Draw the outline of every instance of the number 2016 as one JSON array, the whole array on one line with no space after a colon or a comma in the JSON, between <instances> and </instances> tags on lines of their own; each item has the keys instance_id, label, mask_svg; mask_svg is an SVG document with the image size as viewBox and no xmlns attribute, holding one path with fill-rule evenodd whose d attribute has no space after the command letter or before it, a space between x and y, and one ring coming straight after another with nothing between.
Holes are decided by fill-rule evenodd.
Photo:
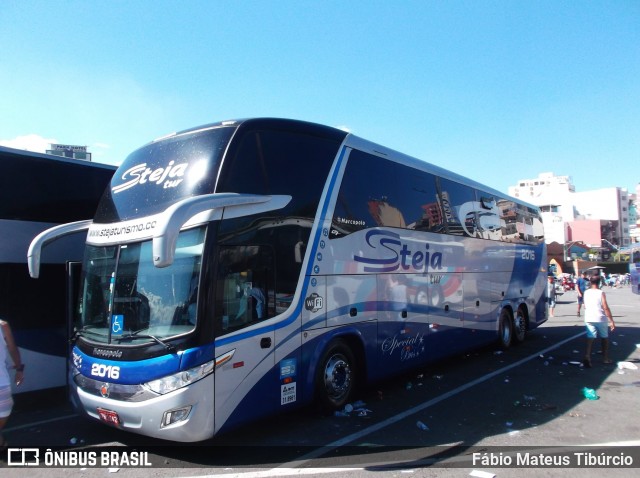
<instances>
[{"instance_id":1,"label":"number 2016","mask_svg":"<svg viewBox=\"0 0 640 478\"><path fill-rule=\"evenodd\" d=\"M522 256L521 256L523 260L535 260L535 251L533 250L523 250L522 252Z\"/></svg>"},{"instance_id":2,"label":"number 2016","mask_svg":"<svg viewBox=\"0 0 640 478\"><path fill-rule=\"evenodd\" d=\"M101 377L107 377L113 379L118 379L120 372L120 367L111 365L107 366L102 364L94 363L91 369L91 375Z\"/></svg>"}]
</instances>

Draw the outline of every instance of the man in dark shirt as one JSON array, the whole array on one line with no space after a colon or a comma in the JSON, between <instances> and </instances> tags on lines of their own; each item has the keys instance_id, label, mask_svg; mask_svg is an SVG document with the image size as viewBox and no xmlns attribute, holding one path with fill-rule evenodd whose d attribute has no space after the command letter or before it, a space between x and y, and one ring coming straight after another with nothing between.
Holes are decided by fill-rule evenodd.
<instances>
[{"instance_id":1,"label":"man in dark shirt","mask_svg":"<svg viewBox=\"0 0 640 478\"><path fill-rule=\"evenodd\" d=\"M577 300L577 316L580 317L581 313L581 308L583 304L584 300L584 293L587 288L589 284L586 276L586 272L583 271L580 278L577 280L576 287L577 295L578 293Z\"/></svg>"}]
</instances>

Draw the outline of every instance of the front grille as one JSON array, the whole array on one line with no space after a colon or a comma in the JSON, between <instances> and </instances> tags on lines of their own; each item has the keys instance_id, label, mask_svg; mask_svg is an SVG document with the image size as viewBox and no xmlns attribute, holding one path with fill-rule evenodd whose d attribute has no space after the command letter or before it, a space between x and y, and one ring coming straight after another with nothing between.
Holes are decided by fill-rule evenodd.
<instances>
[{"instance_id":1,"label":"front grille","mask_svg":"<svg viewBox=\"0 0 640 478\"><path fill-rule=\"evenodd\" d=\"M74 378L76 385L85 392L93 395L122 401L133 402L139 402L151 399L160 396L141 385L129 385L105 382L96 380L86 377L81 374L77 374Z\"/></svg>"}]
</instances>

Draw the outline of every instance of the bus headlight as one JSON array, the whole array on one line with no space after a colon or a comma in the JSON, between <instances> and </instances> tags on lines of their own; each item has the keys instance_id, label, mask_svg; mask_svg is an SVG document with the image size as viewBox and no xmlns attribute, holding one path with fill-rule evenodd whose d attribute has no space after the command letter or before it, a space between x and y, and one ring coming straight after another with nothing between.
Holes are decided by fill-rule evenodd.
<instances>
[{"instance_id":1,"label":"bus headlight","mask_svg":"<svg viewBox=\"0 0 640 478\"><path fill-rule=\"evenodd\" d=\"M144 386L154 392L160 394L166 394L183 387L196 382L204 378L212 373L214 369L214 360L206 363L180 372L145 383Z\"/></svg>"}]
</instances>

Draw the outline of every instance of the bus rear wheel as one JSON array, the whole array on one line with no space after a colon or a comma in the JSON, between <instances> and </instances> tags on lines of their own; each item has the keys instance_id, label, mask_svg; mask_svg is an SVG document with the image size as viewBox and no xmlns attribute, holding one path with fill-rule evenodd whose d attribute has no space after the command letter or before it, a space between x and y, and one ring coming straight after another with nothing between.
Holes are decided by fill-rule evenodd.
<instances>
[{"instance_id":1,"label":"bus rear wheel","mask_svg":"<svg viewBox=\"0 0 640 478\"><path fill-rule=\"evenodd\" d=\"M512 315L510 311L506 308L501 311L499 319L498 338L499 344L501 348L506 349L510 347L512 342L513 336L513 332L514 328Z\"/></svg>"},{"instance_id":2,"label":"bus rear wheel","mask_svg":"<svg viewBox=\"0 0 640 478\"><path fill-rule=\"evenodd\" d=\"M318 372L316 384L317 388L318 398L324 407L335 410L343 408L348 403L356 387L356 361L353 353L346 342L342 340L337 340L331 343L323 355Z\"/></svg>"},{"instance_id":3,"label":"bus rear wheel","mask_svg":"<svg viewBox=\"0 0 640 478\"><path fill-rule=\"evenodd\" d=\"M521 343L525 340L526 336L527 328L527 320L525 311L521 308L519 308L516 313L514 320L514 339L516 343Z\"/></svg>"}]
</instances>

